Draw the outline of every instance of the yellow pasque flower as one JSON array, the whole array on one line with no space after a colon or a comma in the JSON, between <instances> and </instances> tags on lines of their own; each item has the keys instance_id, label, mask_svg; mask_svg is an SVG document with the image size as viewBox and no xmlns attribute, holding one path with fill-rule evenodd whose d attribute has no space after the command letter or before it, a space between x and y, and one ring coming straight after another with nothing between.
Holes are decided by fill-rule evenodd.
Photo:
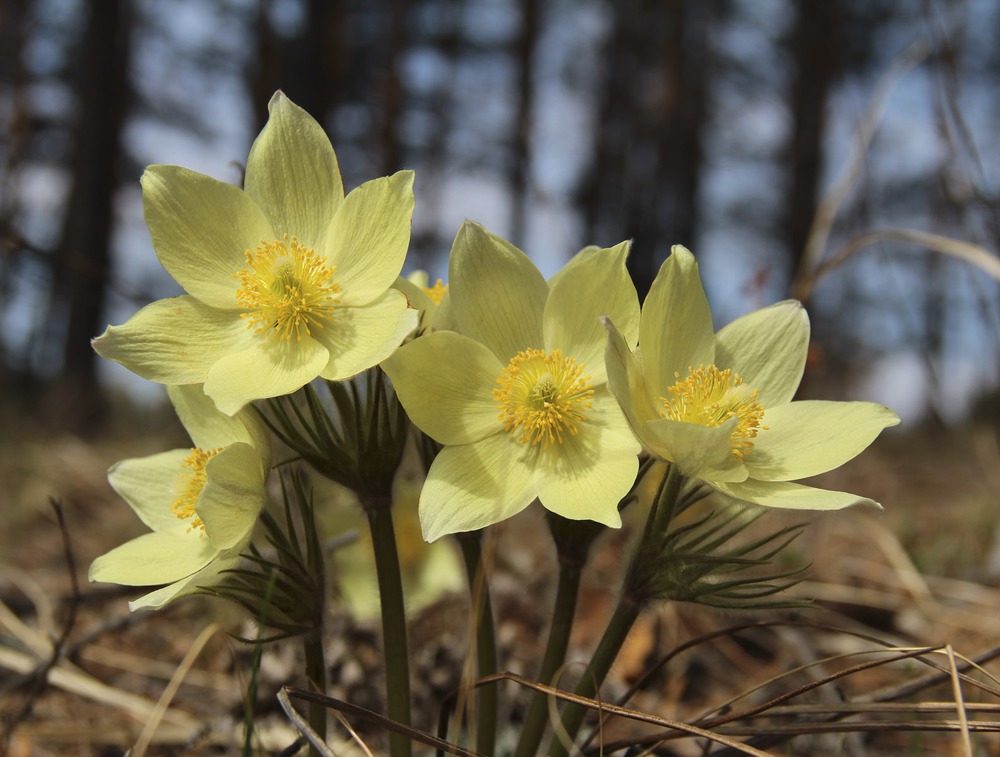
<instances>
[{"instance_id":1,"label":"yellow pasque flower","mask_svg":"<svg viewBox=\"0 0 1000 757\"><path fill-rule=\"evenodd\" d=\"M625 267L628 242L609 249L584 248L548 283L522 251L474 223L465 223L455 238L449 265L449 320L458 331L434 331L402 347L382 364L410 418L422 430L444 446L432 464L420 496L419 513L425 539L431 541L445 534L480 529L519 513L537 497L546 509L568 518L593 520L614 527L621 525L617 505L635 480L638 447L614 398L607 391L603 356L605 339L599 316L610 315L633 343L638 332L639 304Z\"/></svg>"},{"instance_id":2,"label":"yellow pasque flower","mask_svg":"<svg viewBox=\"0 0 1000 757\"><path fill-rule=\"evenodd\" d=\"M388 356L417 325L417 313L392 285L400 271L408 247L413 203L411 170L364 183L345 196L335 152L322 129L313 118L278 91L269 104L270 118L249 152L244 190L177 166L150 166L142 177L145 218L159 261L188 294L151 303L121 326L108 328L94 343L96 351L146 378L170 385L201 384L222 412L232 415L249 401L291 393L318 376L335 381L358 374Z\"/></svg>"},{"instance_id":3,"label":"yellow pasque flower","mask_svg":"<svg viewBox=\"0 0 1000 757\"><path fill-rule=\"evenodd\" d=\"M407 276L398 278L394 286L406 295L411 306L419 311L419 331L448 329L452 328L448 315L450 311L448 293L448 285L439 277L432 285L427 271L417 269Z\"/></svg>"},{"instance_id":4,"label":"yellow pasque flower","mask_svg":"<svg viewBox=\"0 0 1000 757\"><path fill-rule=\"evenodd\" d=\"M632 352L612 316L605 321L609 334L606 357L609 387L618 400L637 438L656 456L676 464L685 476L703 481L734 500L770 507L830 510L874 501L848 493L819 489L791 482L836 468L862 452L884 428L898 424L900 418L889 409L871 402L791 401L804 371L809 337L809 316L798 301L783 301L737 319L716 334L693 254L676 245L657 275L642 309L638 350Z\"/></svg>"},{"instance_id":5,"label":"yellow pasque flower","mask_svg":"<svg viewBox=\"0 0 1000 757\"><path fill-rule=\"evenodd\" d=\"M152 531L130 541L97 558L90 567L89 580L133 586L166 585L130 603L130 608L158 607L217 581L221 571L234 566L247 546L264 501L264 484L269 468L269 446L266 431L248 409L231 417L220 413L198 385L167 387L170 398L195 447L156 454L148 457L121 461L109 469L109 482Z\"/></svg>"}]
</instances>

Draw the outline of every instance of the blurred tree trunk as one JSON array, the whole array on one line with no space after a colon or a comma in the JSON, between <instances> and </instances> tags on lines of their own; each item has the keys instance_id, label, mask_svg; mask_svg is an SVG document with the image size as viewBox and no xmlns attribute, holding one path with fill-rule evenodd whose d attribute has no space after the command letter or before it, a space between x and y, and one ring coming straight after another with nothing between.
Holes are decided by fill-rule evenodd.
<instances>
[{"instance_id":1,"label":"blurred tree trunk","mask_svg":"<svg viewBox=\"0 0 1000 757\"><path fill-rule=\"evenodd\" d=\"M405 0L388 0L390 18L386 52L384 60L385 69L381 88L382 112L380 136L382 164L379 175L390 175L403 167L402 152L399 137L399 122L404 106L404 92L399 70L401 60L404 56L408 40L406 15L409 3Z\"/></svg>"},{"instance_id":2,"label":"blurred tree trunk","mask_svg":"<svg viewBox=\"0 0 1000 757\"><path fill-rule=\"evenodd\" d=\"M791 50L794 62L794 77L790 99L793 123L793 130L789 157L789 177L784 204L786 214L783 225L786 244L786 260L782 272L782 288L787 289L792 275L799 267L805 249L811 223L816 210L820 181L823 169L823 142L825 134L827 101L840 66L838 53L842 11L839 0L823 0L823 2L800 2L795 4L798 16L791 40Z\"/></svg>"},{"instance_id":3,"label":"blurred tree trunk","mask_svg":"<svg viewBox=\"0 0 1000 757\"><path fill-rule=\"evenodd\" d=\"M17 226L17 200L16 183L21 162L25 153L29 130L28 115L24 102L27 79L23 64L22 52L28 35L28 22L29 0L11 0L0 4L0 45L5 53L0 59L0 88L6 89L9 105L6 118L0 131L0 242L0 314L11 300L13 281L16 276L22 244ZM11 371L4 343L0 340L0 387L10 387Z\"/></svg>"},{"instance_id":4,"label":"blurred tree trunk","mask_svg":"<svg viewBox=\"0 0 1000 757\"><path fill-rule=\"evenodd\" d=\"M272 27L269 16L273 0L261 0L258 10L256 36L256 65L249 75L251 100L258 115L258 125L262 126L267 118L267 104L272 94L280 88L296 103L325 126L331 110L342 95L350 61L351 47L348 43L347 11L345 1L307 0L304 8L305 16L298 35L290 39L280 39Z\"/></svg>"},{"instance_id":5,"label":"blurred tree trunk","mask_svg":"<svg viewBox=\"0 0 1000 757\"><path fill-rule=\"evenodd\" d=\"M534 53L539 31L539 10L537 0L519 0L521 30L515 41L515 55L518 67L518 82L512 156L510 166L511 214L510 239L523 249L525 243L526 215L531 167L531 148L530 139L533 119L534 81Z\"/></svg>"},{"instance_id":6,"label":"blurred tree trunk","mask_svg":"<svg viewBox=\"0 0 1000 757\"><path fill-rule=\"evenodd\" d=\"M588 243L609 244L631 237L634 242L628 265L640 297L645 297L660 264L673 244L694 245L698 219L698 187L703 158L701 138L710 83L708 45L708 33L713 11L706 4L685 0L663 3L652 0L629 0L616 5L602 103L596 129L595 160L582 198Z\"/></svg>"},{"instance_id":7,"label":"blurred tree trunk","mask_svg":"<svg viewBox=\"0 0 1000 757\"><path fill-rule=\"evenodd\" d=\"M110 275L110 248L121 134L130 97L127 76L132 13L130 0L105 0L90 4L77 72L77 116L71 172L72 180L61 237L54 259L53 297L50 306L51 321L64 325L61 373L46 395L43 414L54 425L80 433L91 431L102 414L103 406L96 375L96 358L89 341L104 329L104 298Z\"/></svg>"}]
</instances>

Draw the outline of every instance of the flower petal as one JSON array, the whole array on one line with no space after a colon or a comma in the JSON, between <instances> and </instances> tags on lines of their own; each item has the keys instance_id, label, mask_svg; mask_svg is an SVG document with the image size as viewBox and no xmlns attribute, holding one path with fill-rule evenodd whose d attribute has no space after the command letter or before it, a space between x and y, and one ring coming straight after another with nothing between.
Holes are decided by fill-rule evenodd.
<instances>
[{"instance_id":1,"label":"flower petal","mask_svg":"<svg viewBox=\"0 0 1000 757\"><path fill-rule=\"evenodd\" d=\"M221 356L211 368L205 381L204 390L214 401L220 412L233 415L252 400L284 395L295 391L317 377L329 359L329 353L323 345L311 337L304 337L300 340L283 340L259 338L249 348L242 351Z\"/></svg>"},{"instance_id":2,"label":"flower petal","mask_svg":"<svg viewBox=\"0 0 1000 757\"><path fill-rule=\"evenodd\" d=\"M189 384L205 382L210 369L222 355L247 349L258 339L236 312L208 307L189 295L157 300L141 309L122 326L111 326L99 337L92 342L93 347L102 357L119 363L144 378L163 384Z\"/></svg>"},{"instance_id":3,"label":"flower petal","mask_svg":"<svg viewBox=\"0 0 1000 757\"><path fill-rule=\"evenodd\" d=\"M685 247L673 246L671 254L660 268L643 305L639 331L639 344L644 372L652 390L660 395L675 382L675 372L686 376L688 369L714 362L714 330L710 308L701 282L695 257Z\"/></svg>"},{"instance_id":4,"label":"flower petal","mask_svg":"<svg viewBox=\"0 0 1000 757\"><path fill-rule=\"evenodd\" d=\"M590 246L574 256L551 282L543 318L545 346L547 350L559 349L584 365L595 386L606 382L604 358L607 336L600 320L601 315L609 317L623 334L629 346L634 346L638 337L640 309L636 292L625 265L630 242L624 242L612 248L604 249Z\"/></svg>"},{"instance_id":5,"label":"flower petal","mask_svg":"<svg viewBox=\"0 0 1000 757\"><path fill-rule=\"evenodd\" d=\"M368 304L384 293L395 281L401 270L409 243L414 202L413 189L413 171L401 171L390 177L368 181L350 192L329 225L323 247L327 257L334 266L334 276L341 288L338 297L343 306L352 306Z\"/></svg>"},{"instance_id":6,"label":"flower petal","mask_svg":"<svg viewBox=\"0 0 1000 757\"><path fill-rule=\"evenodd\" d=\"M129 609L133 612L140 609L157 609L178 598L198 592L200 587L211 585L219 582L221 573L237 565L240 559L239 550L231 550L220 556L199 571L187 577L144 595L133 601L129 602Z\"/></svg>"},{"instance_id":7,"label":"flower petal","mask_svg":"<svg viewBox=\"0 0 1000 757\"><path fill-rule=\"evenodd\" d=\"M436 311L437 305L420 284L412 280L416 274L423 274L422 278L426 281L426 273L422 271L412 273L410 278L398 277L392 286L406 296L409 306L417 310L419 314L419 327L421 331L428 329Z\"/></svg>"},{"instance_id":8,"label":"flower petal","mask_svg":"<svg viewBox=\"0 0 1000 757\"><path fill-rule=\"evenodd\" d=\"M458 232L452 247L449 269L449 297L451 301L451 317L463 333L485 344L505 366L519 351L531 348L543 348L542 317L549 288L538 269L524 253L505 240L488 232L482 226L466 221Z\"/></svg>"},{"instance_id":9,"label":"flower petal","mask_svg":"<svg viewBox=\"0 0 1000 757\"><path fill-rule=\"evenodd\" d=\"M272 240L275 235L270 222L258 206L239 188L179 166L155 165L148 167L141 178L144 215L158 259L171 276L190 294L209 306L232 310L240 308L235 296L240 283L235 275L246 266L245 251L254 249L263 240Z\"/></svg>"},{"instance_id":10,"label":"flower petal","mask_svg":"<svg viewBox=\"0 0 1000 757\"><path fill-rule=\"evenodd\" d=\"M849 493L811 487L789 482L769 482L750 479L740 483L712 483L713 487L722 493L741 502L776 508L802 510L837 510L856 505L867 505L881 509L881 505L873 500Z\"/></svg>"},{"instance_id":11,"label":"flower petal","mask_svg":"<svg viewBox=\"0 0 1000 757\"><path fill-rule=\"evenodd\" d=\"M269 101L269 120L252 145L247 162L245 181L245 191L263 211L272 224L277 238L287 235L314 249L324 240L327 229L343 201L344 193L339 166L333 149L322 127L308 114L279 91Z\"/></svg>"},{"instance_id":12,"label":"flower petal","mask_svg":"<svg viewBox=\"0 0 1000 757\"><path fill-rule=\"evenodd\" d=\"M536 475L539 486L538 498L545 508L566 518L578 520L592 520L614 528L621 526L618 504L631 488L637 472L640 447L613 398L604 389L594 396L594 404L576 435L565 437L563 444L542 450Z\"/></svg>"},{"instance_id":13,"label":"flower petal","mask_svg":"<svg viewBox=\"0 0 1000 757\"><path fill-rule=\"evenodd\" d=\"M253 527L264 504L264 472L258 452L249 444L235 443L223 449L210 459L205 466L206 482L198 498L195 511L205 524L205 534L218 550L229 548L244 540Z\"/></svg>"},{"instance_id":14,"label":"flower petal","mask_svg":"<svg viewBox=\"0 0 1000 757\"><path fill-rule=\"evenodd\" d=\"M188 523L180 519L171 512L171 501L178 478L182 470L182 463L189 453L188 449L177 449L141 458L126 459L118 462L109 469L108 478L113 489L125 499L145 525L154 531L183 536L187 531Z\"/></svg>"},{"instance_id":15,"label":"flower petal","mask_svg":"<svg viewBox=\"0 0 1000 757\"><path fill-rule=\"evenodd\" d=\"M733 417L718 426L706 426L664 418L647 422L643 439L648 439L652 451L665 459L676 463L685 476L710 482L721 481L744 481L748 475L747 469L732 452L731 434L737 423L737 418Z\"/></svg>"},{"instance_id":16,"label":"flower petal","mask_svg":"<svg viewBox=\"0 0 1000 757\"><path fill-rule=\"evenodd\" d=\"M605 358L609 389L617 400L633 432L643 443L649 446L643 435L646 422L661 417L656 406L647 381L643 373L639 360L628 347L623 336L609 318L604 318L603 323L608 333L608 339Z\"/></svg>"},{"instance_id":17,"label":"flower petal","mask_svg":"<svg viewBox=\"0 0 1000 757\"><path fill-rule=\"evenodd\" d=\"M132 586L152 585L170 583L190 575L204 567L218 554L218 550L208 539L200 537L199 530L184 534L151 533L142 535L122 545L95 559L89 571L89 580Z\"/></svg>"},{"instance_id":18,"label":"flower petal","mask_svg":"<svg viewBox=\"0 0 1000 757\"><path fill-rule=\"evenodd\" d=\"M768 481L785 481L813 476L836 468L853 458L870 445L883 429L899 424L899 417L891 410L875 403L867 402L799 401L766 409L762 424L768 428L759 432L753 450L744 458L752 478Z\"/></svg>"},{"instance_id":19,"label":"flower petal","mask_svg":"<svg viewBox=\"0 0 1000 757\"><path fill-rule=\"evenodd\" d=\"M442 444L470 444L502 429L497 403L492 394L503 368L496 356L480 343L468 337L451 332L436 332L425 335L402 347L382 363L410 419L423 431Z\"/></svg>"},{"instance_id":20,"label":"flower petal","mask_svg":"<svg viewBox=\"0 0 1000 757\"><path fill-rule=\"evenodd\" d=\"M336 309L328 326L315 331L312 336L328 350L328 359L320 374L324 378L331 380L342 380L355 375L379 363L392 354L402 342L418 325L419 315L417 310L409 307L405 295L391 288L369 304L357 307L344 307Z\"/></svg>"},{"instance_id":21,"label":"flower petal","mask_svg":"<svg viewBox=\"0 0 1000 757\"><path fill-rule=\"evenodd\" d=\"M260 208L239 188L178 166L155 165L148 167L141 178L144 215L158 259L171 276L191 295L208 306L232 310L240 308L235 296L240 283L235 275L245 267L245 252L256 248L261 241L274 239L273 227Z\"/></svg>"},{"instance_id":22,"label":"flower petal","mask_svg":"<svg viewBox=\"0 0 1000 757\"><path fill-rule=\"evenodd\" d=\"M801 380L807 355L810 330L807 312L798 301L786 300L742 316L721 329L716 336L716 365L721 368L730 368L739 375L747 385L759 391L758 400L766 408L790 402Z\"/></svg>"},{"instance_id":23,"label":"flower petal","mask_svg":"<svg viewBox=\"0 0 1000 757\"><path fill-rule=\"evenodd\" d=\"M473 444L446 446L433 461L420 496L419 511L424 540L433 541L444 535L480 529L511 517L527 507L535 498L531 469L522 460L525 450L510 434L495 434Z\"/></svg>"},{"instance_id":24,"label":"flower petal","mask_svg":"<svg viewBox=\"0 0 1000 757\"><path fill-rule=\"evenodd\" d=\"M230 416L219 412L212 399L205 394L202 385L191 384L185 385L167 386L167 393L182 423L190 435L195 446L205 450L213 449L226 446L235 442L247 443L259 450L262 457L266 458L269 450L269 438L263 424L251 413L245 412Z\"/></svg>"}]
</instances>

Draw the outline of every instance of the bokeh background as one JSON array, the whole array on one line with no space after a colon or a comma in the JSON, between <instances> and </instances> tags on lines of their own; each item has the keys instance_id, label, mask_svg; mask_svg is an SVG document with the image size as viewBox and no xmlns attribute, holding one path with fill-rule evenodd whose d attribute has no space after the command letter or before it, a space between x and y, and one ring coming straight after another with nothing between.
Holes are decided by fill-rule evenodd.
<instances>
[{"instance_id":1,"label":"bokeh background","mask_svg":"<svg viewBox=\"0 0 1000 757\"><path fill-rule=\"evenodd\" d=\"M581 246L634 239L631 268L642 294L673 243L688 245L700 258L718 324L793 293L806 299L814 321L816 370L839 395L891 401L908 420L960 421L998 384L998 283L980 270L913 243L875 235L855 258L803 289L811 272L861 235L890 228L924 231L998 250L997 177L1000 110L1000 7L989 0L870 1L716 0L711 2L639 0L176 0L170 3L124 0L3 0L0 9L0 375L4 404L33 409L46 428L92 432L105 414L98 397L113 387L141 396L156 391L97 360L87 341L149 301L179 291L157 263L142 222L138 179L145 164L171 162L238 184L250 142L264 122L268 97L279 87L324 123L338 152L347 187L404 167L417 170L417 203L409 264L442 276L451 240L462 220L473 219L516 243L551 274ZM839 189L835 202L816 215L822 198Z\"/></svg>"},{"instance_id":2,"label":"bokeh background","mask_svg":"<svg viewBox=\"0 0 1000 757\"><path fill-rule=\"evenodd\" d=\"M121 754L107 745L133 745L148 701L155 701L209 617L201 600L179 602L152 616L128 615L129 589L85 584L91 559L144 530L104 479L110 463L188 444L158 387L96 357L88 341L151 301L180 291L158 264L143 222L139 177L148 163L178 164L235 184L273 92L280 88L317 118L330 134L348 187L402 168L416 169L416 207L408 267L445 277L451 240L464 219L476 220L520 246L550 276L582 246L634 240L629 264L641 297L674 243L695 251L718 324L790 295L804 300L813 322L813 342L802 397L880 400L904 418L859 459L818 483L879 499L887 511L819 517L796 548L814 572L798 590L828 611L901 644L949 643L968 654L997 649L1000 597L1000 194L1000 4L989 0L174 0L0 0L0 611L0 746L12 734L12 754ZM673 668L635 701L638 708L678 717L721 701L734 687L844 649L841 636L779 635L718 649ZM552 562L537 513L511 524L494 583L506 668L531 670L552 585ZM171 721L157 732L163 754L184 754L193 730L239 719L243 653L216 639L213 654L181 691ZM466 607L454 598L413 619L421 702L434 703L458 684ZM338 616L329 652L335 694L377 708L378 646L375 628ZM656 654L731 620L687 606L668 605L642 618L618 668L619 681L642 672ZM139 709L60 686L31 688L38 654L60 634L69 638L72 659ZM584 659L604 622L622 543L616 533L596 563L572 654ZM800 754L960 754L954 742L888 734L865 750L808 742ZM262 680L261 717L287 729L272 694L297 668L280 648ZM62 504L69 528L68 550L53 518L50 497ZM883 680L859 680L855 692L875 691Z\"/></svg>"}]
</instances>

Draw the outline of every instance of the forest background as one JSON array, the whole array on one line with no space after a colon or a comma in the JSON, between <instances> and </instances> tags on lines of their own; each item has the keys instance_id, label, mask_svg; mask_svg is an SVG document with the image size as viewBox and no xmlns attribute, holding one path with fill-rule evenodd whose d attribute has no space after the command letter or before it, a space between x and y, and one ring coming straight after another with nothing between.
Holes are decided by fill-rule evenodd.
<instances>
[{"instance_id":1,"label":"forest background","mask_svg":"<svg viewBox=\"0 0 1000 757\"><path fill-rule=\"evenodd\" d=\"M997 428L1000 418L1000 319L998 170L1000 163L1000 6L990 0L710 0L173 0L0 0L0 440L7 491L0 560L28 569L48 564L43 584L66 579L47 497L60 499L78 521L126 509L105 487L104 470L132 437L151 453L179 434L161 410L161 391L96 357L89 340L143 305L180 291L158 264L143 223L138 179L147 163L176 164L238 184L249 144L266 119L267 99L279 88L326 126L349 188L402 168L415 168L417 204L408 266L445 277L451 240L463 220L474 219L524 249L549 276L584 245L634 240L629 265L641 298L673 243L695 251L719 326L754 308L794 295L806 301L814 333L803 396L876 400L897 409L905 423L888 434L877 465L853 469L891 512L887 524L924 572L970 577L987 587L1000 575ZM121 537L84 531L77 544L81 568Z\"/></svg>"}]
</instances>

